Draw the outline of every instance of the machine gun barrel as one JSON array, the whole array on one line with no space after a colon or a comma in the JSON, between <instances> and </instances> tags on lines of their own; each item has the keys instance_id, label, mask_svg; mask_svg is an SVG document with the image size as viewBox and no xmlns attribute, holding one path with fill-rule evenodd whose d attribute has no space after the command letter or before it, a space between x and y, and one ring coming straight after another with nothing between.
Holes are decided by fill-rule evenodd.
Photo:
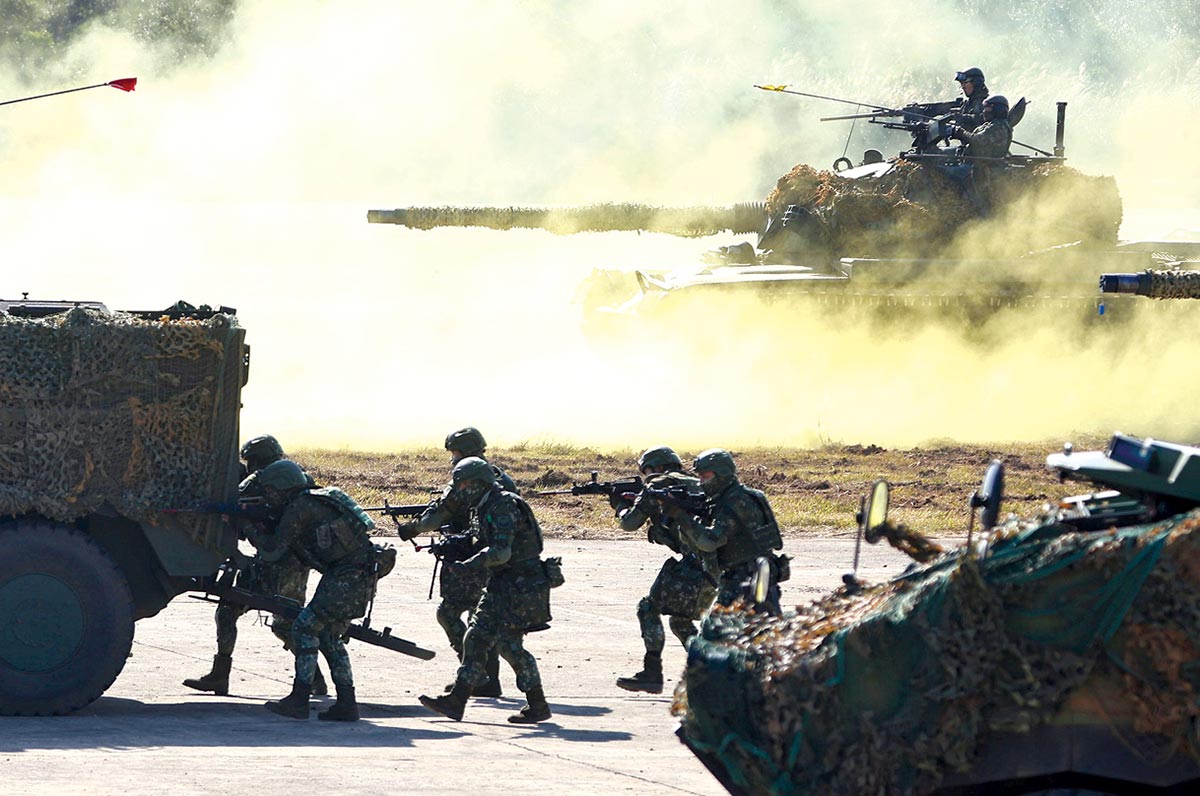
<instances>
[{"instance_id":1,"label":"machine gun barrel","mask_svg":"<svg viewBox=\"0 0 1200 796\"><path fill-rule=\"evenodd\" d=\"M441 227L481 227L504 231L518 228L541 229L560 234L607 231L650 231L685 237L700 237L728 231L739 234L754 234L762 230L767 220L765 204L760 201L721 206L665 207L628 203L599 204L562 207L492 207L476 206L408 207L389 210L368 210L368 223L394 224L425 230Z\"/></svg>"},{"instance_id":2,"label":"machine gun barrel","mask_svg":"<svg viewBox=\"0 0 1200 796\"><path fill-rule=\"evenodd\" d=\"M390 505L385 500L385 505L381 506L364 507L364 511L371 512L378 512L386 516L393 517L420 517L429 506L430 503Z\"/></svg>"},{"instance_id":3,"label":"machine gun barrel","mask_svg":"<svg viewBox=\"0 0 1200 796\"><path fill-rule=\"evenodd\" d=\"M638 494L644 487L644 482L640 476L634 476L629 478L603 482L598 481L598 471L592 471L590 480L580 484L575 484L569 489L541 491L533 494L540 496L563 494L582 495L599 495L610 496L616 494Z\"/></svg>"},{"instance_id":4,"label":"machine gun barrel","mask_svg":"<svg viewBox=\"0 0 1200 796\"><path fill-rule=\"evenodd\" d=\"M1129 294L1161 299L1200 299L1200 271L1170 270L1156 270L1149 269L1140 273L1108 273L1100 275L1099 286L1102 293Z\"/></svg>"}]
</instances>

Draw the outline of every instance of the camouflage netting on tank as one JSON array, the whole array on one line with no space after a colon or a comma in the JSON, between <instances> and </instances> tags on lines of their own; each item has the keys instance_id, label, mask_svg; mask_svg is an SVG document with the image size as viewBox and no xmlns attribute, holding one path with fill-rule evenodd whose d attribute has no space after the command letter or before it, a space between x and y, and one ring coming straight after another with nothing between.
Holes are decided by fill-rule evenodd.
<instances>
[{"instance_id":1,"label":"camouflage netting on tank","mask_svg":"<svg viewBox=\"0 0 1200 796\"><path fill-rule=\"evenodd\" d=\"M673 706L688 745L718 761L734 783L748 793L838 795L931 793L947 773L966 771L995 732L1023 732L1052 718L1068 697L1085 694L1093 677L1125 678L1133 726L1114 726L1117 733L1154 732L1183 745L1196 743L1190 728L1200 717L1196 696L1200 675L1194 667L1200 647L1200 511L1161 524L1093 534L1065 533L1047 539L1028 530L995 543L983 562L958 550L900 577L850 596L844 589L780 619L732 610L713 610L690 649L688 665Z\"/></svg>"},{"instance_id":2,"label":"camouflage netting on tank","mask_svg":"<svg viewBox=\"0 0 1200 796\"><path fill-rule=\"evenodd\" d=\"M777 218L790 204L806 208L819 222L822 234L813 243L843 257L995 258L1019 256L1030 251L1079 241L1091 246L1115 245L1123 211L1114 178L1089 176L1067 166L1043 164L1030 168L980 169L971 189L932 164L901 161L879 178L850 179L802 164L781 178L766 199L769 214Z\"/></svg>"},{"instance_id":3,"label":"camouflage netting on tank","mask_svg":"<svg viewBox=\"0 0 1200 796\"><path fill-rule=\"evenodd\" d=\"M208 320L142 320L119 312L112 315L77 307L69 312L41 319L25 319L0 314L0 516L34 513L59 521L71 521L109 504L125 517L151 524L163 524L162 508L192 508L212 499L209 491L224 480L214 451L236 445L236 423L218 429L219 419L231 410L220 406L226 350L240 333L232 316L217 315ZM192 520L181 517L171 521L186 524Z\"/></svg>"},{"instance_id":4,"label":"camouflage netting on tank","mask_svg":"<svg viewBox=\"0 0 1200 796\"><path fill-rule=\"evenodd\" d=\"M1200 271L1180 270L1149 270L1145 273L1150 275L1150 285L1147 295L1153 298L1163 299L1200 298Z\"/></svg>"}]
</instances>

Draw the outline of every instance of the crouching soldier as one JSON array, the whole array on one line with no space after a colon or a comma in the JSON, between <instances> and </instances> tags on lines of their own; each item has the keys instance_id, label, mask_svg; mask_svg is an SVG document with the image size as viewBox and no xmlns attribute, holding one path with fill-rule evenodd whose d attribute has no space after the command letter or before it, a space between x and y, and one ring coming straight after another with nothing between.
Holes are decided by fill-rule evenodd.
<instances>
[{"instance_id":1,"label":"crouching soldier","mask_svg":"<svg viewBox=\"0 0 1200 796\"><path fill-rule=\"evenodd\" d=\"M374 592L376 573L376 550L367 533L375 524L352 499L338 488L309 489L306 474L292 461L282 460L266 466L255 477L269 511L279 519L271 529L250 531L250 541L258 550L259 557L269 563L291 554L322 575L314 595L293 623L290 640L295 659L295 674L292 692L281 700L266 703L270 711L292 718L307 719L318 650L325 656L337 694L337 703L317 716L322 720L353 721L359 718L349 657L342 637L351 621L364 615Z\"/></svg>"},{"instance_id":2,"label":"crouching soldier","mask_svg":"<svg viewBox=\"0 0 1200 796\"><path fill-rule=\"evenodd\" d=\"M549 603L550 580L540 558L543 546L541 532L530 508L521 497L500 489L492 466L476 456L459 460L452 472L452 483L457 496L471 506L472 525L483 547L466 560L444 566L487 571L488 577L484 592L464 638L462 662L450 693L436 697L420 696L421 704L456 721L461 720L472 689L486 681L486 660L493 646L515 671L518 688L526 694L527 705L507 720L514 723L536 723L551 718L535 657L522 646L525 633L546 628L550 620Z\"/></svg>"},{"instance_id":3,"label":"crouching soldier","mask_svg":"<svg viewBox=\"0 0 1200 796\"><path fill-rule=\"evenodd\" d=\"M773 552L782 547L781 534L768 500L762 492L745 486L738 480L734 458L724 449L711 449L701 453L693 463L706 497L704 514L696 516L673 504L668 504L669 510L677 519L684 537L700 551L716 551L721 572L716 604L728 607L741 597L751 606L755 605L754 584L760 558L765 559L770 569L770 579L761 608L775 614L780 614L779 581L788 579L788 559Z\"/></svg>"},{"instance_id":4,"label":"crouching soldier","mask_svg":"<svg viewBox=\"0 0 1200 796\"><path fill-rule=\"evenodd\" d=\"M682 558L668 558L662 566L649 592L637 605L637 614L645 649L642 670L631 676L618 678L615 684L624 690L661 693L663 689L662 654L666 642L661 616L668 615L671 630L684 646L697 632L695 624L711 606L717 591L714 575L718 571L716 554L698 550L681 536L676 519L668 515L653 494L654 490L675 489L692 495L697 502L704 502L699 480L683 474L682 460L671 448L663 446L648 449L638 459L639 470L646 481L646 488L631 500L626 495L614 494L610 500L623 530L633 532L646 525L648 542L666 546Z\"/></svg>"}]
</instances>

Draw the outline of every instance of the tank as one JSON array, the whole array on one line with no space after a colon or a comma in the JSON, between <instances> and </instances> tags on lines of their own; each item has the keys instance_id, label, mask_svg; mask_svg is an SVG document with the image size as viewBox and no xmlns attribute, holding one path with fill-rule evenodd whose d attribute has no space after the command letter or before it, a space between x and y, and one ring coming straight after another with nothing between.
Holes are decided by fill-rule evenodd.
<instances>
[{"instance_id":1,"label":"tank","mask_svg":"<svg viewBox=\"0 0 1200 796\"><path fill-rule=\"evenodd\" d=\"M1115 434L1104 451L1076 452L1069 445L1046 461L1065 481L1083 482L1088 492L1065 497L1029 519L1002 518L1003 463L993 462L971 500L967 542L946 549L887 518L888 484L878 481L860 512L860 540L886 540L914 558L912 566L886 583L867 584L851 572L837 591L776 618L743 605L710 613L692 644L672 709L680 719L679 736L732 794L994 794L1047 793L1188 794L1200 786L1195 667L1200 635L1200 448ZM981 510L981 532L973 533L976 508Z\"/></svg>"},{"instance_id":2,"label":"tank","mask_svg":"<svg viewBox=\"0 0 1200 796\"><path fill-rule=\"evenodd\" d=\"M175 597L194 586L193 578L210 576L237 547L237 533L212 507L235 502L240 474L238 453L240 394L248 376L249 350L234 310L177 304L163 311L113 312L97 301L38 301L0 299L0 715L43 715L68 713L92 702L112 684L130 653L136 620L155 615Z\"/></svg>"},{"instance_id":3,"label":"tank","mask_svg":"<svg viewBox=\"0 0 1200 796\"><path fill-rule=\"evenodd\" d=\"M959 312L973 317L1003 308L1043 305L1099 317L1139 303L1119 294L1101 295L1096 286L1102 273L1143 271L1152 268L1185 268L1200 259L1200 242L1119 241L1122 205L1115 179L1085 174L1067 165L1063 143L1066 103L1060 103L1054 151L974 162L971 176L963 177L966 162L948 142L939 122L923 114L944 110L937 104L862 115L913 135L913 147L888 160L869 149L858 166L841 157L841 170L820 170L802 163L781 177L764 200L719 206L655 207L638 204L604 204L575 207L414 207L368 211L368 222L397 224L424 231L440 227L531 228L562 234L604 231L643 231L691 237L730 233L755 238L700 253L694 266L648 271L607 270L595 272L585 289L585 310L622 316L646 315L689 298L746 294L773 300L812 301L823 305L883 307L894 317L897 307L936 314Z\"/></svg>"}]
</instances>

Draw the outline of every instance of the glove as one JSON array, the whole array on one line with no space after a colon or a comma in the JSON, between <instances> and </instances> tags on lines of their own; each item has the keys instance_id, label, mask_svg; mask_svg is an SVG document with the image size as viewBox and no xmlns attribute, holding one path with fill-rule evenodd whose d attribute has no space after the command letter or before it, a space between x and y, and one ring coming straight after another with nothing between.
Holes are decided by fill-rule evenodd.
<instances>
[{"instance_id":1,"label":"glove","mask_svg":"<svg viewBox=\"0 0 1200 796\"><path fill-rule=\"evenodd\" d=\"M420 531L417 523L411 521L398 524L396 528L397 536L401 539L407 541L412 539L419 535Z\"/></svg>"},{"instance_id":2,"label":"glove","mask_svg":"<svg viewBox=\"0 0 1200 796\"><path fill-rule=\"evenodd\" d=\"M612 509L619 514L626 509L632 508L633 504L633 496L629 493L620 493L615 491L608 496L608 501Z\"/></svg>"},{"instance_id":3,"label":"glove","mask_svg":"<svg viewBox=\"0 0 1200 796\"><path fill-rule=\"evenodd\" d=\"M947 137L961 140L964 132L964 129L958 125L952 123L946 127L946 133Z\"/></svg>"}]
</instances>

